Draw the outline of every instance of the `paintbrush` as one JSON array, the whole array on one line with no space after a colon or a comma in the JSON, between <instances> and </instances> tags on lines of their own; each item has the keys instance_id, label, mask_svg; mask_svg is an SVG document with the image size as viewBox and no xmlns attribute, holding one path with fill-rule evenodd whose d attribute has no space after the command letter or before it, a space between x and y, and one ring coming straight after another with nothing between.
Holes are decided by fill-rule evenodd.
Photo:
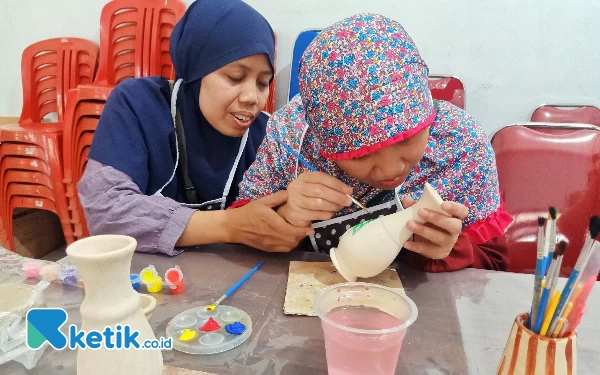
<instances>
[{"instance_id":1,"label":"paintbrush","mask_svg":"<svg viewBox=\"0 0 600 375\"><path fill-rule=\"evenodd\" d=\"M589 227L589 235L580 253L574 268L561 294L560 301L552 319L551 327L555 328L554 323L557 318L562 315L566 305L569 301L573 290L573 287L577 285L580 277L580 273L584 270L591 254L593 246L596 241L595 239L600 232L600 219L597 215L590 218Z\"/></svg>"},{"instance_id":2,"label":"paintbrush","mask_svg":"<svg viewBox=\"0 0 600 375\"><path fill-rule=\"evenodd\" d=\"M536 324L533 331L540 334L545 335L550 323L551 318L557 306L560 295L557 291L558 297L554 292L560 271L560 267L562 262L562 257L566 251L567 245L567 241L561 241L556 247L556 251L553 251L553 261L550 266L547 276L539 306ZM550 296L553 296L551 304L550 302Z\"/></svg>"},{"instance_id":3,"label":"paintbrush","mask_svg":"<svg viewBox=\"0 0 600 375\"><path fill-rule=\"evenodd\" d=\"M545 271L548 274L550 266L554 259L553 255L556 245L556 222L558 211L555 207L550 207L549 209L548 224L547 231L549 231L548 253L547 260L547 265Z\"/></svg>"},{"instance_id":4,"label":"paintbrush","mask_svg":"<svg viewBox=\"0 0 600 375\"><path fill-rule=\"evenodd\" d=\"M541 296L541 286L543 275L543 271L544 245L544 225L547 220L543 217L538 217L538 227L537 249L536 270L534 282L534 290L532 302L532 305L529 322L529 329L533 331L535 325L537 321L537 317L539 305L539 301Z\"/></svg>"},{"instance_id":5,"label":"paintbrush","mask_svg":"<svg viewBox=\"0 0 600 375\"><path fill-rule=\"evenodd\" d=\"M224 295L219 298L214 304L210 305L206 308L206 311L212 311L241 285L265 263L262 260L259 264L250 271L241 279L228 290L226 291Z\"/></svg>"},{"instance_id":6,"label":"paintbrush","mask_svg":"<svg viewBox=\"0 0 600 375\"><path fill-rule=\"evenodd\" d=\"M552 264L556 264L555 269L554 281L551 287L550 295L553 295L556 284L560 275L564 255L568 247L568 242L563 240L557 244L556 249L553 256L555 260L553 260Z\"/></svg>"},{"instance_id":7,"label":"paintbrush","mask_svg":"<svg viewBox=\"0 0 600 375\"><path fill-rule=\"evenodd\" d=\"M282 142L279 138L272 134L271 135L279 144L296 158L300 162L306 166L309 170L313 171L318 171L311 163L307 161L303 158L296 152L290 147ZM352 202L365 211L370 212L364 205L362 205L359 201L349 194L345 195L350 198Z\"/></svg>"}]
</instances>

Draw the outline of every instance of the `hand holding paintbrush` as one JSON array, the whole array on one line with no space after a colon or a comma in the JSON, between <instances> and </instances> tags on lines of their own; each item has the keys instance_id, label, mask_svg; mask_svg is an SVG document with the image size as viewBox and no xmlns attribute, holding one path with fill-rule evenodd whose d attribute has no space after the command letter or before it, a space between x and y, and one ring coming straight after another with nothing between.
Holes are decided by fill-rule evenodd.
<instances>
[{"instance_id":1,"label":"hand holding paintbrush","mask_svg":"<svg viewBox=\"0 0 600 375\"><path fill-rule=\"evenodd\" d=\"M310 171L315 172L319 171L315 167L296 152L289 146L281 141L280 139L273 134L271 135L279 145L285 149L289 153L295 157L298 161L307 167ZM349 193L344 194L356 205L368 213L370 211ZM335 185L335 181L333 181L328 184L330 185ZM330 178L337 181L334 177ZM344 185L341 182L339 183ZM330 186L328 187L334 187ZM325 219L320 219L323 220Z\"/></svg>"}]
</instances>

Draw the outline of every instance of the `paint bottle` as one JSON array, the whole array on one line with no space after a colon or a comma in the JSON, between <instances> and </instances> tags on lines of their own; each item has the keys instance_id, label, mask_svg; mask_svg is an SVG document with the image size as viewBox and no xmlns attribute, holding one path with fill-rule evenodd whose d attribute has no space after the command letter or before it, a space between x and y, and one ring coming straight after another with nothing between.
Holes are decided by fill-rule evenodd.
<instances>
[{"instance_id":1,"label":"paint bottle","mask_svg":"<svg viewBox=\"0 0 600 375\"><path fill-rule=\"evenodd\" d=\"M131 274L130 277L131 284L134 290L135 290L138 292L140 291L141 287L140 278L139 274Z\"/></svg>"},{"instance_id":2,"label":"paint bottle","mask_svg":"<svg viewBox=\"0 0 600 375\"><path fill-rule=\"evenodd\" d=\"M185 287L184 279L183 274L179 266L176 266L167 270L165 274L165 279L170 286L170 290L171 294L179 294L183 292Z\"/></svg>"},{"instance_id":3,"label":"paint bottle","mask_svg":"<svg viewBox=\"0 0 600 375\"><path fill-rule=\"evenodd\" d=\"M140 273L140 277L142 281L146 286L148 293L157 293L162 291L162 278L158 274L156 268L152 265L150 265L144 269Z\"/></svg>"},{"instance_id":4,"label":"paint bottle","mask_svg":"<svg viewBox=\"0 0 600 375\"><path fill-rule=\"evenodd\" d=\"M39 273L40 275L43 279L51 282L57 279L59 275L59 265L54 263L53 264L49 264L43 265L40 269Z\"/></svg>"},{"instance_id":5,"label":"paint bottle","mask_svg":"<svg viewBox=\"0 0 600 375\"><path fill-rule=\"evenodd\" d=\"M42 265L40 262L34 261L30 261L28 262L24 262L22 266L23 272L24 270L25 277L30 278L36 278L40 277L40 269Z\"/></svg>"},{"instance_id":6,"label":"paint bottle","mask_svg":"<svg viewBox=\"0 0 600 375\"><path fill-rule=\"evenodd\" d=\"M63 284L72 285L78 285L78 279L77 270L75 266L69 265L65 265L60 268L60 272L59 277Z\"/></svg>"}]
</instances>

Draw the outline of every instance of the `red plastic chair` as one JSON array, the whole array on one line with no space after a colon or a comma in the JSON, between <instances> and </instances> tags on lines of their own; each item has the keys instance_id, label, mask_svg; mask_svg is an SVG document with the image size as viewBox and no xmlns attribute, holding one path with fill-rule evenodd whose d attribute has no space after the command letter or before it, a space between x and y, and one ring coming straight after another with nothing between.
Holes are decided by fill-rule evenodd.
<instances>
[{"instance_id":1,"label":"red plastic chair","mask_svg":"<svg viewBox=\"0 0 600 375\"><path fill-rule=\"evenodd\" d=\"M175 75L169 53L169 39L174 26L185 13L186 6L181 0L167 0L163 1L149 0L114 0L107 3L103 8L100 22L101 26L100 45L100 65L95 83L99 85L114 86L125 79L134 77L155 76L161 75L170 79L174 79Z\"/></svg>"},{"instance_id":2,"label":"red plastic chair","mask_svg":"<svg viewBox=\"0 0 600 375\"><path fill-rule=\"evenodd\" d=\"M600 126L600 109L596 107L587 105L541 105L534 110L531 116L531 122L538 122L569 123L575 123L588 124Z\"/></svg>"},{"instance_id":3,"label":"red plastic chair","mask_svg":"<svg viewBox=\"0 0 600 375\"><path fill-rule=\"evenodd\" d=\"M71 244L73 231L64 223L70 222L67 200L62 182L62 175L61 150L59 146L61 142L61 132L42 133L48 127L42 127L34 134L29 134L28 143L14 143L14 139L23 140L11 132L15 129L23 129L18 126L9 125L0 128L0 155L2 159L2 166L6 167L10 163L20 164L23 169L42 169L53 182L51 190L53 199L56 203L57 213L63 225L67 241ZM10 244L13 245L12 238L12 218L4 215L4 221ZM29 191L29 178L22 181L12 181L19 184L11 184L18 188L24 189L21 195L28 195L24 191ZM2 196L2 210L7 216L13 213L6 213L11 196L6 194ZM4 176L6 169L0 170L0 176ZM16 134L22 135L23 131L16 130ZM19 192L12 192L13 195L19 195ZM24 162L23 159L29 159L29 162ZM11 168L18 168L17 165Z\"/></svg>"},{"instance_id":4,"label":"red plastic chair","mask_svg":"<svg viewBox=\"0 0 600 375\"><path fill-rule=\"evenodd\" d=\"M77 170L76 165L76 157L79 155L75 153L80 132L95 130L101 114L112 88L85 85L70 91L65 117L65 124L63 145L64 165L64 178L63 182L67 185L67 195L71 197L74 193L73 182L75 185L78 181L74 181L72 171Z\"/></svg>"},{"instance_id":5,"label":"red plastic chair","mask_svg":"<svg viewBox=\"0 0 600 375\"><path fill-rule=\"evenodd\" d=\"M538 227L537 220L539 216L547 217L549 205L556 207L560 213L557 223L557 240L569 240L569 248L563 259L561 274L568 275L573 268L582 246L587 231L590 216L600 214L600 127L582 124L528 123L508 125L497 132L490 139L495 152L499 178L500 189L507 212L513 216L514 222L507 228L506 235L510 256L509 272L535 273L537 231Z\"/></svg>"},{"instance_id":6,"label":"red plastic chair","mask_svg":"<svg viewBox=\"0 0 600 375\"><path fill-rule=\"evenodd\" d=\"M458 77L437 75L430 75L428 78L428 85L434 99L447 101L460 108L465 109L465 90L463 84Z\"/></svg>"},{"instance_id":7,"label":"red plastic chair","mask_svg":"<svg viewBox=\"0 0 600 375\"><path fill-rule=\"evenodd\" d=\"M3 191L6 201L9 202L6 206L6 210L3 214L6 225L6 230L8 237L9 248L14 250L14 239L12 229L12 217L15 208L33 208L49 210L53 212L59 216L67 244L73 243L75 239L73 236L73 230L69 222L62 219L61 214L61 209L57 203L54 189L42 185L38 185L15 183L9 183L5 191ZM13 200L14 197L30 198L33 202L33 207L30 205L21 206L22 200Z\"/></svg>"},{"instance_id":8,"label":"red plastic chair","mask_svg":"<svg viewBox=\"0 0 600 375\"><path fill-rule=\"evenodd\" d=\"M36 185L42 185L48 187L49 189L53 189L54 183L50 177L46 174L38 172L27 171L17 170L9 170L4 172L1 182L1 186L4 187L2 191L6 191L6 189L10 183L19 182L31 184Z\"/></svg>"},{"instance_id":9,"label":"red plastic chair","mask_svg":"<svg viewBox=\"0 0 600 375\"><path fill-rule=\"evenodd\" d=\"M67 90L81 84L89 84L93 81L97 63L99 48L92 41L76 38L57 38L38 42L26 48L22 55L22 70L23 104L19 125L6 125L0 127L0 157L4 166L12 159L30 158L29 164L42 166L46 164L48 176L54 181L52 191L58 207L56 211L63 223L69 218L62 181L61 149L63 121ZM9 206L10 197L4 194L0 200L0 209L3 213L6 234L13 249L14 241L12 237L12 217L5 216ZM43 123L44 117L51 113L57 113L58 123ZM25 176L25 181L15 181L13 188L29 189L29 181ZM0 176L4 176L5 170L0 170ZM68 237L72 231L65 228Z\"/></svg>"},{"instance_id":10,"label":"red plastic chair","mask_svg":"<svg viewBox=\"0 0 600 375\"><path fill-rule=\"evenodd\" d=\"M85 222L83 211L77 193L76 185L81 177L80 157L81 149L79 145L81 135L87 133L93 134L96 128L105 103L112 89L111 87L103 87L91 85L86 85L70 91L65 117L65 124L63 144L64 170L64 181L69 212L74 229L74 237L81 238L89 236Z\"/></svg>"},{"instance_id":11,"label":"red plastic chair","mask_svg":"<svg viewBox=\"0 0 600 375\"><path fill-rule=\"evenodd\" d=\"M0 164L0 170L4 172L10 170L21 170L39 172L43 173L51 177L52 173L49 165L45 162L38 159L31 158L27 157L5 157Z\"/></svg>"},{"instance_id":12,"label":"red plastic chair","mask_svg":"<svg viewBox=\"0 0 600 375\"><path fill-rule=\"evenodd\" d=\"M80 84L88 84L93 82L98 58L99 49L97 45L90 41L78 38L55 38L34 43L25 49L22 55L21 67L23 94L23 105L19 124L24 125L39 124L46 115L57 112L59 123L63 118L63 113L66 103L66 95L69 89L73 88Z\"/></svg>"},{"instance_id":13,"label":"red plastic chair","mask_svg":"<svg viewBox=\"0 0 600 375\"><path fill-rule=\"evenodd\" d=\"M8 209L10 213L10 220L8 223L7 228L12 228L12 214L16 208L42 209L53 212L58 215L57 207L53 201L42 197L20 196L12 196L9 200ZM8 249L15 249L13 234L11 229L10 236L6 241ZM65 239L68 245L74 240L70 237L65 235ZM65 227L63 222L63 228L63 232Z\"/></svg>"}]
</instances>

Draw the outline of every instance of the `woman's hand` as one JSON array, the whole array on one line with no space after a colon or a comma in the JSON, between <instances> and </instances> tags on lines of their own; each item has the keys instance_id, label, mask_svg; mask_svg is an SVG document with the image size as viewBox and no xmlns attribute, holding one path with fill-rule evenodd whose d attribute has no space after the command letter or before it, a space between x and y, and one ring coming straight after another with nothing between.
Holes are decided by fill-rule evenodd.
<instances>
[{"instance_id":1,"label":"woman's hand","mask_svg":"<svg viewBox=\"0 0 600 375\"><path fill-rule=\"evenodd\" d=\"M288 194L287 202L277 209L277 213L289 223L299 227L309 227L312 220L324 220L331 219L336 212L352 204L351 199L345 194L352 194L352 189L337 179L323 172L306 172L301 174L289 184L287 188Z\"/></svg>"},{"instance_id":2,"label":"woman's hand","mask_svg":"<svg viewBox=\"0 0 600 375\"><path fill-rule=\"evenodd\" d=\"M420 209L418 215L427 222L423 224L411 220L407 223L407 227L415 234L414 241L407 241L402 247L431 259L444 259L450 254L462 230L462 220L466 218L468 214L468 208L462 204L450 201L445 201L441 207L448 215L425 209ZM415 201L408 197L404 197L402 200L403 207L407 208L413 205Z\"/></svg>"},{"instance_id":3,"label":"woman's hand","mask_svg":"<svg viewBox=\"0 0 600 375\"><path fill-rule=\"evenodd\" d=\"M314 233L313 228L295 226L290 224L274 211L275 208L283 204L289 199L287 191L283 190L259 199L239 208L230 209L225 211L228 216L226 224L229 228L228 232L229 242L240 243L265 251L272 252L288 252L295 248L303 238Z\"/></svg>"}]
</instances>

